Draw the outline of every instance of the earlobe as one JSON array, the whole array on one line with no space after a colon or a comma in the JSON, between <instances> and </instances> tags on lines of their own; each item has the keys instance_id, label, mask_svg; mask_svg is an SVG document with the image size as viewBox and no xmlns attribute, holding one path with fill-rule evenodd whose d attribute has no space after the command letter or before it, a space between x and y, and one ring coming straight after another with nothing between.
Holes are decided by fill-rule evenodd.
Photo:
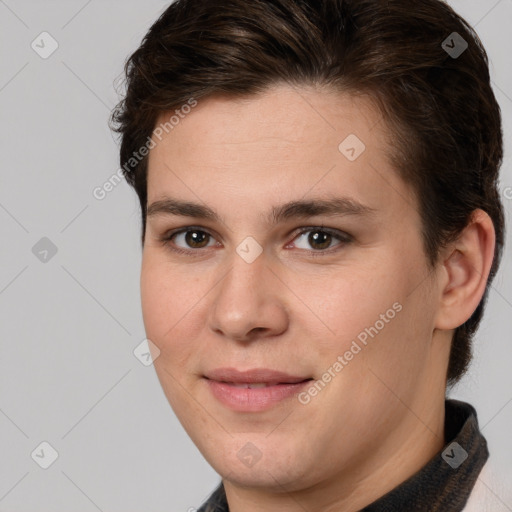
<instances>
[{"instance_id":1,"label":"earlobe","mask_svg":"<svg viewBox=\"0 0 512 512\"><path fill-rule=\"evenodd\" d=\"M439 329L454 329L466 322L478 306L485 290L494 255L495 239L495 233L492 221L487 213L479 209L474 211L470 221L458 239L449 247L449 255L442 264L445 276L445 281L441 290L440 300L435 327Z\"/></svg>"}]
</instances>

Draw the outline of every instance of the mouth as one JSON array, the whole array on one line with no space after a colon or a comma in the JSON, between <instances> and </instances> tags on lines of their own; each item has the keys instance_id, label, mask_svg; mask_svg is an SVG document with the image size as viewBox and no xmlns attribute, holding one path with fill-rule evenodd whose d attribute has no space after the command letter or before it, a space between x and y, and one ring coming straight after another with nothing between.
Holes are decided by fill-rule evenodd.
<instances>
[{"instance_id":1,"label":"mouth","mask_svg":"<svg viewBox=\"0 0 512 512\"><path fill-rule=\"evenodd\" d=\"M282 384L294 384L313 379L312 377L289 374L281 371L264 368L255 368L243 371L232 368L216 368L203 376L210 380L236 385L246 386L256 386L261 387Z\"/></svg>"},{"instance_id":2,"label":"mouth","mask_svg":"<svg viewBox=\"0 0 512 512\"><path fill-rule=\"evenodd\" d=\"M256 412L268 409L280 402L297 394L309 382L314 379L310 377L290 374L265 368L257 368L244 371L240 371L233 368L221 368L212 371L203 376L214 397L222 404L232 410L243 412Z\"/></svg>"},{"instance_id":3,"label":"mouth","mask_svg":"<svg viewBox=\"0 0 512 512\"><path fill-rule=\"evenodd\" d=\"M220 381L222 382L238 388L255 389L268 387L273 386L283 385L290 384L290 383L283 382L275 383L240 383L228 382ZM306 380L298 382L298 383L302 382L306 382L304 381Z\"/></svg>"}]
</instances>

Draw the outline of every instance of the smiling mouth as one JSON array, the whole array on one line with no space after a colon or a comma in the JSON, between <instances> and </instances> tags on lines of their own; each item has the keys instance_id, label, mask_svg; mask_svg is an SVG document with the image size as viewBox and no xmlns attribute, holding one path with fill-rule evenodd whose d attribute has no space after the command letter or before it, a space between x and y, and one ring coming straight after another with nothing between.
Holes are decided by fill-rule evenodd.
<instances>
[{"instance_id":1,"label":"smiling mouth","mask_svg":"<svg viewBox=\"0 0 512 512\"><path fill-rule=\"evenodd\" d=\"M293 407L296 402L290 399L299 394L304 387L314 380L313 378L296 377L281 373L260 370L251 372L227 372L223 370L209 376L204 376L204 380L207 384L212 397L226 408L239 413L256 413L268 410L280 404L286 407Z\"/></svg>"}]
</instances>

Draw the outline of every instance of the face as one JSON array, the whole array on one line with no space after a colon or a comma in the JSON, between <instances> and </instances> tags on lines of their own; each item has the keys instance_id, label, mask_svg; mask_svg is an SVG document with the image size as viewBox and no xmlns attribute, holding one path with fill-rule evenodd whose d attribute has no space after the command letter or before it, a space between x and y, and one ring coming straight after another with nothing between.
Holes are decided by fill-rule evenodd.
<instances>
[{"instance_id":1,"label":"face","mask_svg":"<svg viewBox=\"0 0 512 512\"><path fill-rule=\"evenodd\" d=\"M240 485L294 489L317 485L349 472L362 475L373 457L390 455L412 430L422 428L409 410L420 411L432 388L431 345L436 309L436 286L423 253L420 218L414 194L395 172L386 156L392 148L384 121L368 99L308 88L277 87L243 99L217 97L202 100L151 148L148 164L148 215L141 276L142 307L146 334L161 352L153 362L165 394L184 428L214 469L225 478Z\"/></svg>"}]
</instances>

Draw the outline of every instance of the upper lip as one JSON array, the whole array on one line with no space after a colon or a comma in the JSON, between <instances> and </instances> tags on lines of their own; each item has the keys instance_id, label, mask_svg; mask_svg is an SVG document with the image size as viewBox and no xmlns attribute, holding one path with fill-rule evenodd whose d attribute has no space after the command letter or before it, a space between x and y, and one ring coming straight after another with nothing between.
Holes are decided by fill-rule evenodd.
<instances>
[{"instance_id":1,"label":"upper lip","mask_svg":"<svg viewBox=\"0 0 512 512\"><path fill-rule=\"evenodd\" d=\"M269 384L290 383L298 383L310 379L310 377L293 375L283 372L265 368L255 368L243 371L240 371L234 368L217 368L205 374L205 377L209 379L221 382L235 383L265 383Z\"/></svg>"}]
</instances>

